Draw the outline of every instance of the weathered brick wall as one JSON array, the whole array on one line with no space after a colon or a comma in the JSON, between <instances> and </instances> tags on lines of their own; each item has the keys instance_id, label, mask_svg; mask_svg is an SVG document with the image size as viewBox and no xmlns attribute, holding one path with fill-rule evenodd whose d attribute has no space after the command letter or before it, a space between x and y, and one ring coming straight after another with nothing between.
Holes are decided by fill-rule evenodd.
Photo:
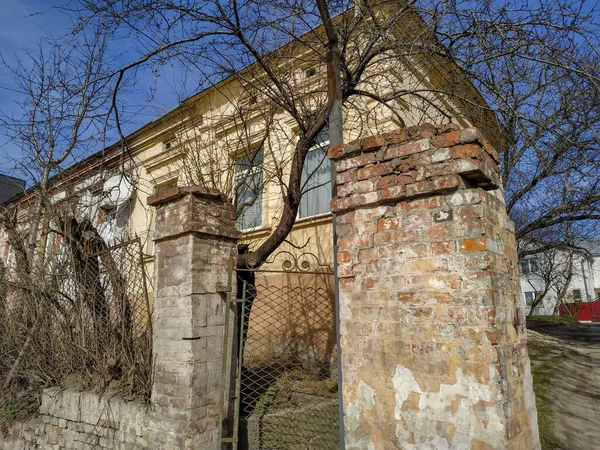
<instances>
[{"instance_id":1,"label":"weathered brick wall","mask_svg":"<svg viewBox=\"0 0 600 450\"><path fill-rule=\"evenodd\" d=\"M526 343L524 306L520 298L514 229L504 206L498 164L498 155L475 129L458 130L451 126L436 128L429 125L398 131L331 148L328 155L336 162L338 197L332 201L332 210L337 213L341 345L346 444L347 450L404 448L511 449L539 449L536 412Z\"/></svg>"},{"instance_id":2,"label":"weathered brick wall","mask_svg":"<svg viewBox=\"0 0 600 450\"><path fill-rule=\"evenodd\" d=\"M149 198L148 203L156 208L156 249L153 324L153 361L155 369L151 405L123 401L116 395L53 389L45 391L39 414L26 422L15 424L4 432L0 431L0 450L51 449L65 448L70 449L216 449L219 426L223 344L226 313L222 287L227 286L232 258L237 254L237 241L241 234L235 228L235 212L222 193L207 189L175 187ZM225 418L228 405L224 404ZM230 326L234 318L230 314Z\"/></svg>"}]
</instances>

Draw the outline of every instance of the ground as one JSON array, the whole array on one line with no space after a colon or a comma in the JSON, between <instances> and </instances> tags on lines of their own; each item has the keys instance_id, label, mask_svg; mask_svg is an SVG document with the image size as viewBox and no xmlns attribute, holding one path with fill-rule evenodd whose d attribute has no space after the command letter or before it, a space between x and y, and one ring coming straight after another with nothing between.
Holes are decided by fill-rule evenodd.
<instances>
[{"instance_id":1,"label":"ground","mask_svg":"<svg viewBox=\"0 0 600 450\"><path fill-rule=\"evenodd\" d=\"M554 316L545 318L538 318L528 321L528 345L531 359L542 448L548 450L554 449L575 450L597 450L600 440L600 324L582 324Z\"/></svg>"}]
</instances>

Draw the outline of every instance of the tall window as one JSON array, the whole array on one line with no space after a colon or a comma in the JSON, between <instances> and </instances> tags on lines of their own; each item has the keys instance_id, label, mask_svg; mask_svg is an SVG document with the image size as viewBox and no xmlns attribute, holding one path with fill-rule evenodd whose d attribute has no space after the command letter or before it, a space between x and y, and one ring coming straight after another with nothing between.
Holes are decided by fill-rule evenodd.
<instances>
[{"instance_id":1,"label":"tall window","mask_svg":"<svg viewBox=\"0 0 600 450\"><path fill-rule=\"evenodd\" d=\"M235 199L238 206L243 206L242 213L237 217L236 225L239 230L247 230L258 227L262 225L263 179L262 162L263 164L263 152L262 149L245 155L236 160L234 168L234 179L233 177Z\"/></svg>"},{"instance_id":2,"label":"tall window","mask_svg":"<svg viewBox=\"0 0 600 450\"><path fill-rule=\"evenodd\" d=\"M317 144L308 152L303 169L301 184L303 194L300 202L299 213L300 218L308 217L330 212L331 190L331 175L330 162L327 156L327 149L329 145L329 137L328 130L326 129L317 137Z\"/></svg>"},{"instance_id":3,"label":"tall window","mask_svg":"<svg viewBox=\"0 0 600 450\"><path fill-rule=\"evenodd\" d=\"M572 297L574 301L579 302L580 302L582 298L580 289L573 289L572 292Z\"/></svg>"}]
</instances>

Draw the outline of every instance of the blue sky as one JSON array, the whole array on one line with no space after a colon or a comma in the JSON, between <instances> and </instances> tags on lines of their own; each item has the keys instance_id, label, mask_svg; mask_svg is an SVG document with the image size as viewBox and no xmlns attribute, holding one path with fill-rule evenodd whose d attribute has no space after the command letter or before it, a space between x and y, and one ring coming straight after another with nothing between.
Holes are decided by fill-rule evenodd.
<instances>
[{"instance_id":1,"label":"blue sky","mask_svg":"<svg viewBox=\"0 0 600 450\"><path fill-rule=\"evenodd\" d=\"M7 62L12 65L19 59L24 60L27 51L35 51L38 43L44 37L60 38L70 31L71 23L69 17L63 12L53 7L67 4L69 0L0 0L0 51ZM127 105L127 122L124 126L124 131L128 133L133 131L176 105L179 99L177 92L181 90L181 77L178 70L168 67L164 67L158 78L148 70L137 74L137 78L140 89L136 91L136 95L126 94L121 98ZM13 75L6 67L0 65L0 108L3 115L19 114L18 102L21 95L15 91L16 87ZM4 137L0 137L0 173L9 173L20 177L12 169L14 165L14 158L18 158L19 150ZM156 82L155 94L153 98L149 97L150 87ZM123 56L124 62L127 58L135 49L126 49ZM116 139L116 135L108 138L110 144ZM185 92L186 96L192 92Z\"/></svg>"},{"instance_id":2,"label":"blue sky","mask_svg":"<svg viewBox=\"0 0 600 450\"><path fill-rule=\"evenodd\" d=\"M48 3L41 0L0 0L1 11L0 18L0 51L7 62L12 65L19 59L24 59L25 52L35 50L37 43L43 36L61 36L67 28L69 23L66 17L57 11L48 10ZM5 66L0 65L0 107L3 115L18 114L19 110L17 103L20 97L19 93L15 91L16 87L13 75ZM18 150L2 136L0 140L0 172L10 172L14 163L9 158L18 157Z\"/></svg>"}]
</instances>

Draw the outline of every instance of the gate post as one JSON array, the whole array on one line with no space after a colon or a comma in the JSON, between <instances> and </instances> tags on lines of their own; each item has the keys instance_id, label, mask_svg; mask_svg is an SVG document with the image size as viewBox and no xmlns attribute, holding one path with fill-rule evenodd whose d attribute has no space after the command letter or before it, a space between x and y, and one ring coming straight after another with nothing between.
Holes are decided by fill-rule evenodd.
<instances>
[{"instance_id":1,"label":"gate post","mask_svg":"<svg viewBox=\"0 0 600 450\"><path fill-rule=\"evenodd\" d=\"M225 301L219 293L219 286L227 286L231 261L236 255L237 241L241 235L235 228L235 216L233 208L224 195L218 191L199 187L174 187L148 198L148 205L156 207L155 243L156 247L153 328L154 381L151 401L154 406L165 410L187 422L190 435L189 448L216 448L219 420L219 403L221 384L225 321Z\"/></svg>"},{"instance_id":2,"label":"gate post","mask_svg":"<svg viewBox=\"0 0 600 450\"><path fill-rule=\"evenodd\" d=\"M502 449L540 449L537 420L526 338L524 304L521 298L514 227L505 210L497 154L477 130L424 125L329 148L329 157L336 162L337 198L332 201L332 210L337 213L342 379L346 449L424 448L485 450Z\"/></svg>"}]
</instances>

